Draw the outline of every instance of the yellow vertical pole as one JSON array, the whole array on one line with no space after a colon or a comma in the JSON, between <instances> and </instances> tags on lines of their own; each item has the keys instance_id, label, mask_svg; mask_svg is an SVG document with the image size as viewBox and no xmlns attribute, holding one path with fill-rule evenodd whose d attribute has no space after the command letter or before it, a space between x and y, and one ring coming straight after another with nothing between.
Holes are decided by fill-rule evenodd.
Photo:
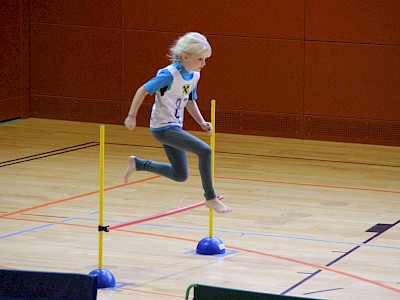
<instances>
[{"instance_id":1,"label":"yellow vertical pole","mask_svg":"<svg viewBox=\"0 0 400 300\"><path fill-rule=\"evenodd\" d=\"M216 130L215 117L216 102L214 98L211 101L211 122L213 129L210 139L210 144L212 152L212 161L211 166L212 170L212 181L214 185L214 179L215 159L215 134ZM209 208L209 238L213 237L213 210Z\"/></svg>"},{"instance_id":2,"label":"yellow vertical pole","mask_svg":"<svg viewBox=\"0 0 400 300\"><path fill-rule=\"evenodd\" d=\"M100 165L99 188L99 228L104 226L103 221L103 216L104 196L104 162L105 140L105 127L104 125L100 125ZM99 248L98 269L100 270L102 269L103 261L102 263L103 253L103 230L99 230Z\"/></svg>"}]
</instances>

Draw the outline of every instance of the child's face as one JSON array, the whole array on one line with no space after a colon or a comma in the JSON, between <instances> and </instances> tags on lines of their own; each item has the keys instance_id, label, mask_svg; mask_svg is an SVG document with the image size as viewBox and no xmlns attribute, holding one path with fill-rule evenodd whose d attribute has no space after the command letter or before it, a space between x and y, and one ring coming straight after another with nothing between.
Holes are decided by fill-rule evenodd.
<instances>
[{"instance_id":1,"label":"child's face","mask_svg":"<svg viewBox=\"0 0 400 300\"><path fill-rule=\"evenodd\" d=\"M206 65L206 59L210 57L211 55L210 53L204 52L200 52L202 53L194 54L184 54L181 60L181 63L183 67L184 67L186 71L195 71L200 72L202 68Z\"/></svg>"}]
</instances>

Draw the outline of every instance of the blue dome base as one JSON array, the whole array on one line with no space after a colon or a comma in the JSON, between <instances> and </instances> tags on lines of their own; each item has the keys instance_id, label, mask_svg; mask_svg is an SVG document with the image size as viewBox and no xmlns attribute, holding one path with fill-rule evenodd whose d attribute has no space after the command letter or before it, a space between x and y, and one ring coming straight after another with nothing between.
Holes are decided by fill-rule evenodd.
<instances>
[{"instance_id":1,"label":"blue dome base","mask_svg":"<svg viewBox=\"0 0 400 300\"><path fill-rule=\"evenodd\" d=\"M226 250L225 251L225 246L222 241L218 238L214 237L207 237L205 238L204 238L198 243L196 251L197 254L207 255L224 254Z\"/></svg>"},{"instance_id":2,"label":"blue dome base","mask_svg":"<svg viewBox=\"0 0 400 300\"><path fill-rule=\"evenodd\" d=\"M98 288L105 288L114 287L116 284L115 278L111 272L105 269L95 269L89 273L89 275L96 276L97 276L97 282Z\"/></svg>"}]
</instances>

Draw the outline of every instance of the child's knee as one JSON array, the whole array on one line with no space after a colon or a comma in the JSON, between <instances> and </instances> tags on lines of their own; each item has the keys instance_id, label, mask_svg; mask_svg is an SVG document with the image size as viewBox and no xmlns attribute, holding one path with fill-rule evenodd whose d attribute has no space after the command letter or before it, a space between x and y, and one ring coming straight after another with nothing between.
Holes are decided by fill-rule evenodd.
<instances>
[{"instance_id":1,"label":"child's knee","mask_svg":"<svg viewBox=\"0 0 400 300\"><path fill-rule=\"evenodd\" d=\"M181 172L183 173L179 173L175 175L175 181L179 182L183 182L187 181L188 177L189 177L187 172Z\"/></svg>"},{"instance_id":2,"label":"child's knee","mask_svg":"<svg viewBox=\"0 0 400 300\"><path fill-rule=\"evenodd\" d=\"M212 150L210 146L207 145L203 147L201 152L202 154L202 156L211 156L212 154Z\"/></svg>"}]
</instances>

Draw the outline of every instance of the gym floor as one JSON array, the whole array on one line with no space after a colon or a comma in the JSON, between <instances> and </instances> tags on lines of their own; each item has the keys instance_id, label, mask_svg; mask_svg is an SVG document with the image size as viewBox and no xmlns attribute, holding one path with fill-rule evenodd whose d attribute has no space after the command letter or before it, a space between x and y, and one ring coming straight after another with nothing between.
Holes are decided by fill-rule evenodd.
<instances>
[{"instance_id":1,"label":"gym floor","mask_svg":"<svg viewBox=\"0 0 400 300\"><path fill-rule=\"evenodd\" d=\"M116 277L116 287L98 290L98 299L184 299L186 288L193 283L284 295L323 299L399 299L400 293L400 152L398 147L234 135L217 133L215 151L215 187L217 192L234 211L228 214L213 214L212 235L222 240L227 253L218 255L198 255L195 250L199 241L209 235L210 212L204 206L196 156L188 154L190 173L189 180L181 184L147 172L135 172L126 185L122 180L129 154L160 161L167 161L163 149L151 136L147 128L138 128L131 132L122 126L105 125L104 225L111 226L144 218L150 219L103 233L102 265ZM88 274L99 266L99 124L39 119L23 119L0 124L0 217L1 269L9 269ZM171 215L165 214L198 203L196 207ZM208 142L209 137L201 132L192 132Z\"/></svg>"}]
</instances>

